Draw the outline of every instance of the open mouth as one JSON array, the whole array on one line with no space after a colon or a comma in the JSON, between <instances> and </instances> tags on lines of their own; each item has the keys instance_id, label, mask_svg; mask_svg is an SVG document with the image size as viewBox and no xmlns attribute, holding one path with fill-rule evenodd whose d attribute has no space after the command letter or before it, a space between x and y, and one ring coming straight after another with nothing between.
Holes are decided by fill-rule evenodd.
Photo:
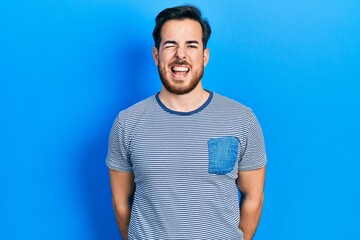
<instances>
[{"instance_id":1,"label":"open mouth","mask_svg":"<svg viewBox=\"0 0 360 240\"><path fill-rule=\"evenodd\" d=\"M178 75L183 75L187 74L190 70L190 68L186 66L172 66L171 69L172 73Z\"/></svg>"}]
</instances>

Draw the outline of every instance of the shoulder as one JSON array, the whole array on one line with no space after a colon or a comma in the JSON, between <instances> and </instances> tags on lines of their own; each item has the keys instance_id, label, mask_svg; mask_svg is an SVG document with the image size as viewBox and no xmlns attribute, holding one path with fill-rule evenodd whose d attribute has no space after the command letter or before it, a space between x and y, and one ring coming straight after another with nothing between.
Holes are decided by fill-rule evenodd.
<instances>
[{"instance_id":1,"label":"shoulder","mask_svg":"<svg viewBox=\"0 0 360 240\"><path fill-rule=\"evenodd\" d=\"M231 113L232 114L236 116L245 117L250 117L254 114L253 113L252 109L239 102L235 100L216 93L214 93L214 100L213 98L214 107L218 109L218 111Z\"/></svg>"},{"instance_id":2,"label":"shoulder","mask_svg":"<svg viewBox=\"0 0 360 240\"><path fill-rule=\"evenodd\" d=\"M123 110L118 113L117 117L117 121L126 125L136 122L149 108L154 107L155 98L154 95L153 95Z\"/></svg>"}]
</instances>

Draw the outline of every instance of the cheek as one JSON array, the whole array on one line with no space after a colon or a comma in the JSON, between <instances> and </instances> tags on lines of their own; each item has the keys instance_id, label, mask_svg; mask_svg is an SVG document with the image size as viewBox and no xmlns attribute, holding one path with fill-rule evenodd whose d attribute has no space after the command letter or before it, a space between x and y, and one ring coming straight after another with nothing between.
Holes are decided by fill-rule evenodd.
<instances>
[{"instance_id":1,"label":"cheek","mask_svg":"<svg viewBox=\"0 0 360 240\"><path fill-rule=\"evenodd\" d=\"M191 59L192 59L194 66L195 64L198 65L203 65L204 63L204 55L202 53L198 53L198 54L193 55Z\"/></svg>"},{"instance_id":2,"label":"cheek","mask_svg":"<svg viewBox=\"0 0 360 240\"><path fill-rule=\"evenodd\" d=\"M163 62L167 62L173 58L174 56L174 54L169 50L168 50L161 52L161 54L159 56L159 57Z\"/></svg>"},{"instance_id":3,"label":"cheek","mask_svg":"<svg viewBox=\"0 0 360 240\"><path fill-rule=\"evenodd\" d=\"M159 66L166 67L166 66L168 62L169 61L165 58L167 57L162 56L161 57L158 62Z\"/></svg>"},{"instance_id":4,"label":"cheek","mask_svg":"<svg viewBox=\"0 0 360 240\"><path fill-rule=\"evenodd\" d=\"M192 63L193 67L194 68L199 69L204 67L205 65L204 61L201 59L202 60L197 60L197 61Z\"/></svg>"}]
</instances>

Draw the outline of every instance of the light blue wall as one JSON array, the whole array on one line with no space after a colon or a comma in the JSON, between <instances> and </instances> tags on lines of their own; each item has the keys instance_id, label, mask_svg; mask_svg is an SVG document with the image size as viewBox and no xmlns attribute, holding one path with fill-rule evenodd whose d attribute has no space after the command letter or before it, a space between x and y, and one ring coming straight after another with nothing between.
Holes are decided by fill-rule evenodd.
<instances>
[{"instance_id":1,"label":"light blue wall","mask_svg":"<svg viewBox=\"0 0 360 240\"><path fill-rule=\"evenodd\" d=\"M108 134L113 120L119 111L160 90L160 85L151 54L152 40L151 35L155 16L163 8L185 3L181 1L105 1L63 1L17 0L0 2L0 160L1 203L0 208L0 239L115 239L119 236L113 216L108 176L104 160L106 155ZM211 58L204 77L204 87L240 101L253 109L261 122L265 136L268 156L268 171L266 185L266 199L256 240L339 239L356 239L359 234L360 218L360 153L360 96L360 2L356 0L268 1L204 1L192 1L201 8L212 24L213 34L210 40Z\"/></svg>"}]
</instances>

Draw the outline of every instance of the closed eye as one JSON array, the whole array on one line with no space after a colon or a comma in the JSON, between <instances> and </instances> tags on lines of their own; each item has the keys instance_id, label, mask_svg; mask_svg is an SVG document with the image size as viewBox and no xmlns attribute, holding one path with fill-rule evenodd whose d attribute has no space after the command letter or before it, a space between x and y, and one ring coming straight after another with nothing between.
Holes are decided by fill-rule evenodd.
<instances>
[{"instance_id":1,"label":"closed eye","mask_svg":"<svg viewBox=\"0 0 360 240\"><path fill-rule=\"evenodd\" d=\"M165 41L164 46L164 48L169 48L177 46L177 45L176 41L168 40L169 41Z\"/></svg>"}]
</instances>

